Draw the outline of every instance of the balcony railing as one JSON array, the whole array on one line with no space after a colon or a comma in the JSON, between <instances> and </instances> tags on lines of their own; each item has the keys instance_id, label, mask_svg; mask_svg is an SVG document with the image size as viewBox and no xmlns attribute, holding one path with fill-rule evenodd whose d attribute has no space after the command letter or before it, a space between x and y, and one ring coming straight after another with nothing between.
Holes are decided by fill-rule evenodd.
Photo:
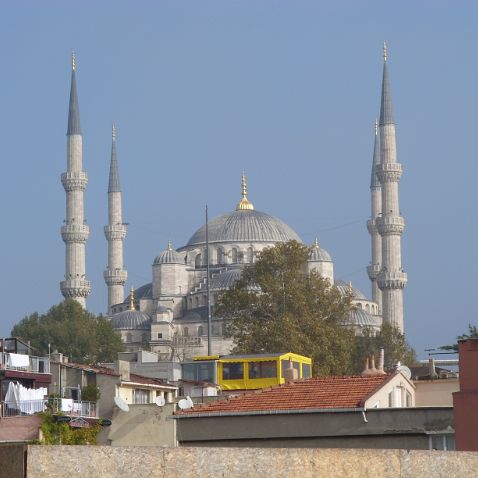
<instances>
[{"instance_id":1,"label":"balcony railing","mask_svg":"<svg viewBox=\"0 0 478 478\"><path fill-rule=\"evenodd\" d=\"M63 399L52 398L40 400L29 400L10 402L0 402L0 417L7 417L26 416L49 410L53 413L60 413L69 416L74 417L97 418L97 406L96 402L80 401L75 401L71 399Z\"/></svg>"},{"instance_id":2,"label":"balcony railing","mask_svg":"<svg viewBox=\"0 0 478 478\"><path fill-rule=\"evenodd\" d=\"M50 373L50 365L48 357L42 357L25 355L21 354L5 353L0 352L0 369L7 370L13 370L27 372L31 373L48 374Z\"/></svg>"}]
</instances>

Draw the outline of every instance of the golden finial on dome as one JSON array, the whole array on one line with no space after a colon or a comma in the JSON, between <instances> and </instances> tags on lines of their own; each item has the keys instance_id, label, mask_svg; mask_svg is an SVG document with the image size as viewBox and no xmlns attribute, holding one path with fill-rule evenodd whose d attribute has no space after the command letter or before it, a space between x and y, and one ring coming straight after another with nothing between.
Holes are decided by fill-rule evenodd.
<instances>
[{"instance_id":1,"label":"golden finial on dome","mask_svg":"<svg viewBox=\"0 0 478 478\"><path fill-rule=\"evenodd\" d=\"M387 46L386 41L384 41L383 46L383 58L386 63L388 55L387 52Z\"/></svg>"},{"instance_id":2,"label":"golden finial on dome","mask_svg":"<svg viewBox=\"0 0 478 478\"><path fill-rule=\"evenodd\" d=\"M168 240L167 250L170 251L172 251L172 244L171 240Z\"/></svg>"},{"instance_id":3,"label":"golden finial on dome","mask_svg":"<svg viewBox=\"0 0 478 478\"><path fill-rule=\"evenodd\" d=\"M76 70L76 57L75 52L72 52L72 69L73 71Z\"/></svg>"},{"instance_id":4,"label":"golden finial on dome","mask_svg":"<svg viewBox=\"0 0 478 478\"><path fill-rule=\"evenodd\" d=\"M379 135L378 134L378 119L375 119L375 136Z\"/></svg>"},{"instance_id":5,"label":"golden finial on dome","mask_svg":"<svg viewBox=\"0 0 478 478\"><path fill-rule=\"evenodd\" d=\"M112 140L114 141L116 138L116 128L114 122L112 125Z\"/></svg>"},{"instance_id":6,"label":"golden finial on dome","mask_svg":"<svg viewBox=\"0 0 478 478\"><path fill-rule=\"evenodd\" d=\"M253 210L254 208L253 204L247 199L247 182L245 173L243 171L242 178L242 197L241 201L237 204L236 209L237 210Z\"/></svg>"},{"instance_id":7,"label":"golden finial on dome","mask_svg":"<svg viewBox=\"0 0 478 478\"><path fill-rule=\"evenodd\" d=\"M134 289L135 288L131 287L130 292L130 310L135 310L134 299Z\"/></svg>"}]
</instances>

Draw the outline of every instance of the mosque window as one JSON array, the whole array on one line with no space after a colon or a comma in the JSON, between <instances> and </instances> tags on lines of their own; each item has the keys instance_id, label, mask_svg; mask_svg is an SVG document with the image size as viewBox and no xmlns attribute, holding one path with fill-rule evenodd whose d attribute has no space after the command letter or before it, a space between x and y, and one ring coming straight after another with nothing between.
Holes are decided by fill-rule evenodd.
<instances>
[{"instance_id":1,"label":"mosque window","mask_svg":"<svg viewBox=\"0 0 478 478\"><path fill-rule=\"evenodd\" d=\"M132 334L130 333L129 332L126 336L126 341L127 343L131 343L132 341Z\"/></svg>"},{"instance_id":2,"label":"mosque window","mask_svg":"<svg viewBox=\"0 0 478 478\"><path fill-rule=\"evenodd\" d=\"M188 327L184 327L183 329L183 333L184 337L188 337L189 335L189 331Z\"/></svg>"},{"instance_id":3,"label":"mosque window","mask_svg":"<svg viewBox=\"0 0 478 478\"><path fill-rule=\"evenodd\" d=\"M203 326L199 326L198 329L197 335L199 336L203 336L204 334L203 330Z\"/></svg>"},{"instance_id":4,"label":"mosque window","mask_svg":"<svg viewBox=\"0 0 478 478\"><path fill-rule=\"evenodd\" d=\"M217 263L220 264L224 264L225 260L224 248L220 247L217 250Z\"/></svg>"},{"instance_id":5,"label":"mosque window","mask_svg":"<svg viewBox=\"0 0 478 478\"><path fill-rule=\"evenodd\" d=\"M199 305L199 296L196 296L195 299L195 304L197 308Z\"/></svg>"},{"instance_id":6,"label":"mosque window","mask_svg":"<svg viewBox=\"0 0 478 478\"><path fill-rule=\"evenodd\" d=\"M198 268L201 266L201 255L200 253L196 255L195 262L195 267Z\"/></svg>"},{"instance_id":7,"label":"mosque window","mask_svg":"<svg viewBox=\"0 0 478 478\"><path fill-rule=\"evenodd\" d=\"M358 308L362 309L362 305L363 304L359 303L357 304Z\"/></svg>"},{"instance_id":8,"label":"mosque window","mask_svg":"<svg viewBox=\"0 0 478 478\"><path fill-rule=\"evenodd\" d=\"M366 311L369 312L370 310L369 304L366 304Z\"/></svg>"},{"instance_id":9,"label":"mosque window","mask_svg":"<svg viewBox=\"0 0 478 478\"><path fill-rule=\"evenodd\" d=\"M232 248L231 253L231 259L232 263L237 263L238 259L238 252L237 248Z\"/></svg>"},{"instance_id":10,"label":"mosque window","mask_svg":"<svg viewBox=\"0 0 478 478\"><path fill-rule=\"evenodd\" d=\"M253 248L251 247L250 246L247 250L246 262L249 263L253 263Z\"/></svg>"}]
</instances>

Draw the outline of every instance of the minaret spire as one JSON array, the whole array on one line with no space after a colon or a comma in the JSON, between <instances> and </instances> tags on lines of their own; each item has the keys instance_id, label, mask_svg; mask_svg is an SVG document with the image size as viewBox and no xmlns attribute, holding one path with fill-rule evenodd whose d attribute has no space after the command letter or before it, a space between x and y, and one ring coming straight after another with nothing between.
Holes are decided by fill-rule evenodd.
<instances>
[{"instance_id":1,"label":"minaret spire","mask_svg":"<svg viewBox=\"0 0 478 478\"><path fill-rule=\"evenodd\" d=\"M87 174L83 171L82 158L82 139L76 82L76 60L73 53L72 60L72 67L67 136L67 172L61 175L61 181L66 193L66 218L61 229L62 238L66 246L66 263L65 280L60 283L61 292L65 298L74 298L85 308L87 298L91 291L91 283L86 279L85 252L85 247L89 234L89 227L85 224L84 213L84 193L88 180Z\"/></svg>"},{"instance_id":2,"label":"minaret spire","mask_svg":"<svg viewBox=\"0 0 478 478\"><path fill-rule=\"evenodd\" d=\"M376 173L381 186L382 208L381 216L376 219L377 228L382 240L382 260L381 269L377 277L378 286L382 292L382 310L384 320L396 326L403 332L404 328L403 317L403 290L407 283L407 274L403 271L401 256L401 238L405 225L404 217L400 216L398 183L402 174L402 165L397 162L396 137L390 82L388 70L388 53L385 45L384 52L384 59L380 117L379 125L380 145L380 162L376 167Z\"/></svg>"},{"instance_id":3,"label":"minaret spire","mask_svg":"<svg viewBox=\"0 0 478 478\"><path fill-rule=\"evenodd\" d=\"M111 155L108 190L108 224L104 229L105 236L108 242L108 264L107 269L104 273L104 279L108 288L108 314L112 316L112 306L124 302L124 288L127 278L127 271L123 269L123 244L126 234L127 229L122 220L122 195L120 186L118 162L116 148L116 129L114 123L112 126L112 138Z\"/></svg>"},{"instance_id":4,"label":"minaret spire","mask_svg":"<svg viewBox=\"0 0 478 478\"><path fill-rule=\"evenodd\" d=\"M371 248L372 256L371 265L367 267L367 272L372 284L372 298L378 305L380 314L382 309L382 295L377 283L377 276L381 269L382 255L382 249L381 238L377 228L377 221L382 212L381 186L376 173L376 169L380 162L380 147L378 129L378 120L375 120L374 131L374 145L370 187L371 193L371 217L367 222L367 227L371 237Z\"/></svg>"}]
</instances>

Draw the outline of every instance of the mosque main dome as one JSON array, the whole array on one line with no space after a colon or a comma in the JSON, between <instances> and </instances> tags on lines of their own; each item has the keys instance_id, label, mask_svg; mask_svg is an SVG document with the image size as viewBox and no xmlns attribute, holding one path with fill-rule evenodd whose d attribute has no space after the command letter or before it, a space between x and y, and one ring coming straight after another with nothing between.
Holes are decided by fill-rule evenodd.
<instances>
[{"instance_id":1,"label":"mosque main dome","mask_svg":"<svg viewBox=\"0 0 478 478\"><path fill-rule=\"evenodd\" d=\"M300 238L296 232L281 220L268 214L254 210L254 206L247 198L247 194L245 176L243 176L242 187L242 200L238 203L235 211L221 215L209 221L208 225L209 243L245 242L258 243L267 243L286 242L292 240L302 242ZM202 225L191 237L186 245L182 249L206 243L206 225Z\"/></svg>"}]
</instances>

